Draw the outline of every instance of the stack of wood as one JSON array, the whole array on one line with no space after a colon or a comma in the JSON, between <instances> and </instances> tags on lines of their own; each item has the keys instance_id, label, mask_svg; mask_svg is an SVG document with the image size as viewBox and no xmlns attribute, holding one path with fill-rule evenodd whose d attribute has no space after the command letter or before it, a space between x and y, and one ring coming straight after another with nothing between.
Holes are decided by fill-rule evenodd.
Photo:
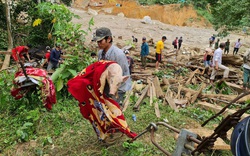
<instances>
[{"instance_id":1,"label":"stack of wood","mask_svg":"<svg viewBox=\"0 0 250 156\"><path fill-rule=\"evenodd\" d=\"M171 108L178 112L178 108L182 108L194 103L199 100L209 102L215 103L218 102L228 103L238 96L239 93L243 92L242 88L238 85L234 83L230 83L237 81L238 77L236 71L230 71L229 78L229 82L225 82L227 86L231 88L233 95L224 95L219 91L215 94L212 93L216 90L215 84L210 84L209 77L206 77L207 73L206 68L198 66L181 63L174 63L179 65L179 69L174 66L167 67L175 70L174 74L174 78L168 78L164 77L160 80L152 71L142 70L135 70L139 73L132 74L132 78L135 80L143 80L145 86L143 90L140 92L140 96L133 108L136 112L140 110L140 105L145 97L149 97L150 101L150 105L154 105L156 117L160 117L160 111L159 113L158 103L152 101L158 101L152 99L163 99L163 103L167 103ZM184 76L180 74L182 68L186 68L190 71ZM237 103L245 103L246 99L250 99L250 95L237 101ZM212 89L209 94L203 92L204 89L212 85ZM191 83L192 86L198 86L196 90L192 89L188 87ZM217 76L222 76L223 72L219 72ZM122 111L125 111L127 107L128 102L127 103ZM126 96L129 97L130 95Z\"/></svg>"}]
</instances>

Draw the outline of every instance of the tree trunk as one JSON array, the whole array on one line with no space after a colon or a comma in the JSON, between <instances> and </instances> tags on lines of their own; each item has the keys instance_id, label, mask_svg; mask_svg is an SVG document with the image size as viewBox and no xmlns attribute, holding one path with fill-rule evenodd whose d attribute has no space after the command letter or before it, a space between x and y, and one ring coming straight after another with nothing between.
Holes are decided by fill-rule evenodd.
<instances>
[{"instance_id":1,"label":"tree trunk","mask_svg":"<svg viewBox=\"0 0 250 156\"><path fill-rule=\"evenodd\" d=\"M11 30L11 21L10 14L9 1L7 0L5 1L6 7L6 15L7 25L8 41L8 51L12 51L11 50L13 47L13 42ZM10 61L10 56L12 55L9 54L5 55L5 57L4 62L1 69L5 69L5 68L9 67Z\"/></svg>"}]
</instances>

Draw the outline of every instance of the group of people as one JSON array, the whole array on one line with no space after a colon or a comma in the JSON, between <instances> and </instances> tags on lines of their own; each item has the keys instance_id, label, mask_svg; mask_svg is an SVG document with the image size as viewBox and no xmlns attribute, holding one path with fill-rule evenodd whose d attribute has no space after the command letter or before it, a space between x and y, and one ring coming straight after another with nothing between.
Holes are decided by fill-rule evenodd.
<instances>
[{"instance_id":1,"label":"group of people","mask_svg":"<svg viewBox=\"0 0 250 156\"><path fill-rule=\"evenodd\" d=\"M61 54L62 56L61 45L60 43L57 43L53 49L51 50L52 49L48 46L46 46L45 60L44 61L41 65L42 69L47 63L47 71L51 71L49 70L58 68L59 64L62 63ZM28 44L24 46L18 46L12 49L12 56L14 60L17 64L20 62L24 63L25 61L25 56L24 58L25 54L27 58L30 63L31 61L28 51L31 47L32 49L32 45Z\"/></svg>"},{"instance_id":2,"label":"group of people","mask_svg":"<svg viewBox=\"0 0 250 156\"><path fill-rule=\"evenodd\" d=\"M210 77L210 81L213 82L218 72L218 70L222 70L224 71L223 76L223 80L228 79L229 73L229 68L222 64L222 55L224 50L224 54L227 53L228 55L230 42L229 39L224 43L220 43L218 48L213 52L212 49L208 48L206 48L204 56L204 63L205 67L211 66L212 67L212 72ZM243 68L243 89L247 89L250 88L250 49L248 49L243 56L243 63L244 61ZM241 45L240 40L239 38L238 40L235 44L233 54L236 55ZM212 58L212 63L211 60L211 56Z\"/></svg>"},{"instance_id":3,"label":"group of people","mask_svg":"<svg viewBox=\"0 0 250 156\"><path fill-rule=\"evenodd\" d=\"M176 37L176 38L172 43L172 44L174 47L174 49L176 49L180 50L183 40L181 36L178 40L178 37Z\"/></svg>"},{"instance_id":4,"label":"group of people","mask_svg":"<svg viewBox=\"0 0 250 156\"><path fill-rule=\"evenodd\" d=\"M214 49L218 49L220 44L220 40L219 37L215 43L215 35L214 35L210 37L209 40L209 47ZM237 54L239 50L242 45L241 43L241 39L239 39L235 42L233 52L233 55L236 55ZM228 54L229 52L230 45L230 41L228 38L227 41L225 43L224 54ZM214 44L214 48L213 46Z\"/></svg>"}]
</instances>

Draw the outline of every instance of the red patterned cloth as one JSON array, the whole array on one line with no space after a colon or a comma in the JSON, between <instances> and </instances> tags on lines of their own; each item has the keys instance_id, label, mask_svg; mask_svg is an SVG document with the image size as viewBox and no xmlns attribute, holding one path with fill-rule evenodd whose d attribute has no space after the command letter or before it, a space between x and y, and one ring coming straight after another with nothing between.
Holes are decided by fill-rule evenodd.
<instances>
[{"instance_id":1,"label":"red patterned cloth","mask_svg":"<svg viewBox=\"0 0 250 156\"><path fill-rule=\"evenodd\" d=\"M37 68L30 67L26 67L26 71L27 75L29 78L42 84L40 88L41 88L41 94L43 103L46 108L50 110L52 109L52 105L56 103L56 97L55 88L53 83L51 79L47 76L47 72L45 70ZM21 98L29 91L29 87L21 87L24 83L25 82L20 82L21 79L25 78L23 71L19 71L15 74L15 78L13 82L14 86L11 91L11 95L16 99L20 99Z\"/></svg>"},{"instance_id":2,"label":"red patterned cloth","mask_svg":"<svg viewBox=\"0 0 250 156\"><path fill-rule=\"evenodd\" d=\"M74 78L68 81L68 90L79 102L80 111L84 118L90 121L97 135L100 140L104 140L108 137L113 133L119 131L127 135L128 137L133 138L137 136L137 134L131 131L128 127L127 123L118 103L114 100L108 97L104 94L102 94L106 81L102 76L102 74L106 74L104 72L109 65L116 62L106 61L100 61L90 65L86 68L78 75Z\"/></svg>"}]
</instances>

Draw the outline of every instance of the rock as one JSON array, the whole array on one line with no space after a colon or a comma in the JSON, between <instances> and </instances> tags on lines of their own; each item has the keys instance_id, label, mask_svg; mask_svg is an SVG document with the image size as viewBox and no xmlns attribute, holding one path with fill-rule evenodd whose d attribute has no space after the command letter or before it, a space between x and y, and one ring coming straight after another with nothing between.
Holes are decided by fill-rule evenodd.
<instances>
[{"instance_id":1,"label":"rock","mask_svg":"<svg viewBox=\"0 0 250 156\"><path fill-rule=\"evenodd\" d=\"M97 14L98 16L98 12L97 11L90 8L88 8L88 12L87 10L88 14L96 16Z\"/></svg>"},{"instance_id":2,"label":"rock","mask_svg":"<svg viewBox=\"0 0 250 156\"><path fill-rule=\"evenodd\" d=\"M152 24L152 22L151 17L148 16L144 16L142 21L141 22L145 24Z\"/></svg>"},{"instance_id":3,"label":"rock","mask_svg":"<svg viewBox=\"0 0 250 156\"><path fill-rule=\"evenodd\" d=\"M112 14L111 13L113 12L113 8L103 8L102 10L106 13Z\"/></svg>"},{"instance_id":4,"label":"rock","mask_svg":"<svg viewBox=\"0 0 250 156\"><path fill-rule=\"evenodd\" d=\"M117 16L122 17L126 16L123 14L125 13L120 12L122 13L117 14Z\"/></svg>"}]
</instances>

